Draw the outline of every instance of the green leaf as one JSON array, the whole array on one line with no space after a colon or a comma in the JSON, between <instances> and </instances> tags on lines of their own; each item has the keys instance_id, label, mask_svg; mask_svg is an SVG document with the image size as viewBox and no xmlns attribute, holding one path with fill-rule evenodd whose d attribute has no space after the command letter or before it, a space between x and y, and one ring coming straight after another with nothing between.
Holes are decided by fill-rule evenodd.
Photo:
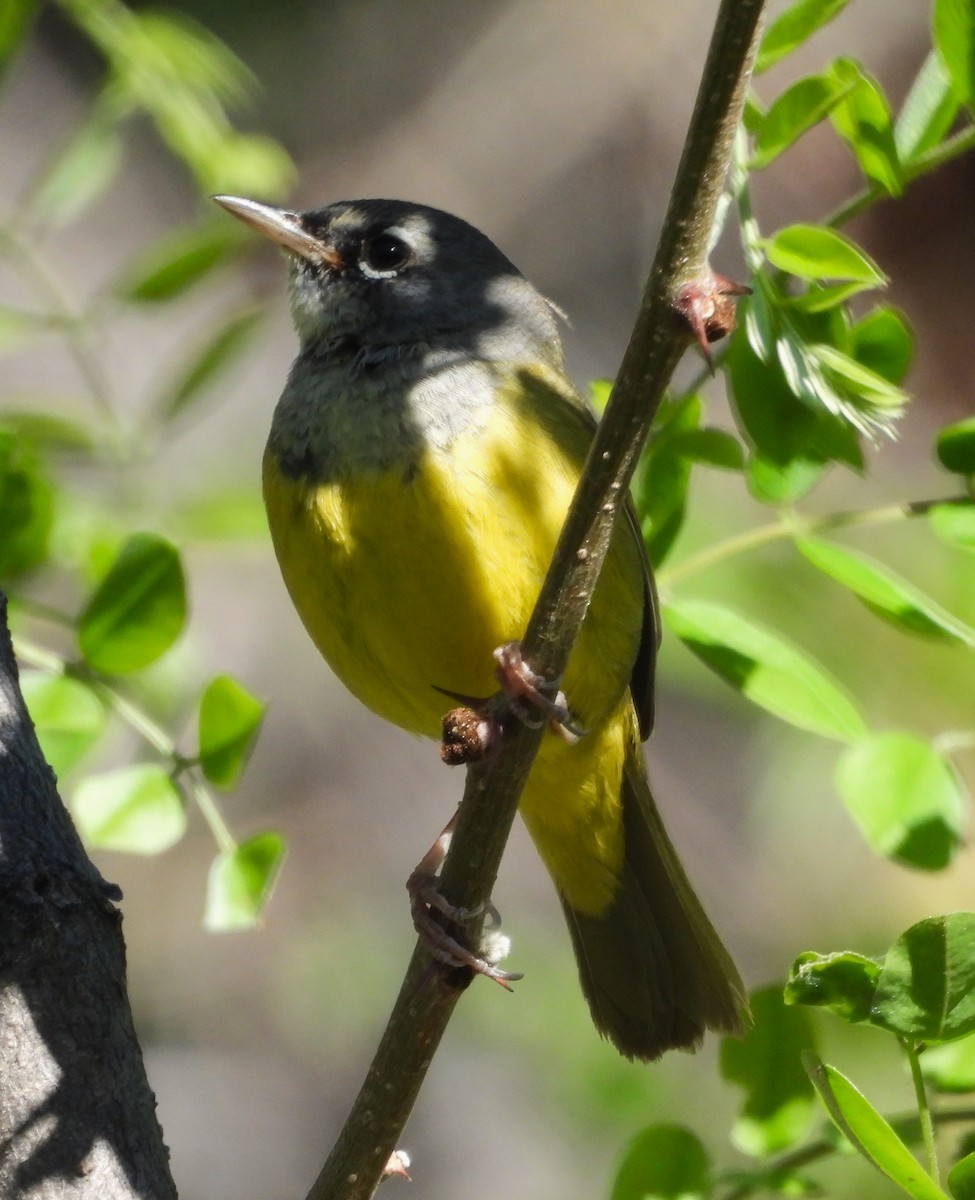
<instances>
[{"instance_id":1,"label":"green leaf","mask_svg":"<svg viewBox=\"0 0 975 1200\"><path fill-rule=\"evenodd\" d=\"M752 492L761 502L777 504L796 501L815 484L830 461L836 459L858 466L862 461L855 434L846 422L821 408L813 410L797 398L787 382L777 358L764 363L755 352L749 339L739 331L732 339L725 359L737 414L744 432L755 449L755 455L747 469L747 481Z\"/></svg>"},{"instance_id":2,"label":"green leaf","mask_svg":"<svg viewBox=\"0 0 975 1200\"><path fill-rule=\"evenodd\" d=\"M180 230L169 234L127 268L116 289L121 298L132 302L155 303L177 298L230 258L242 245L246 237L233 225L216 219L203 226Z\"/></svg>"},{"instance_id":3,"label":"green leaf","mask_svg":"<svg viewBox=\"0 0 975 1200\"><path fill-rule=\"evenodd\" d=\"M855 85L852 81L847 82L830 73L802 78L789 87L773 102L759 125L755 142L755 150L749 165L754 170L764 169L806 132L824 119Z\"/></svg>"},{"instance_id":4,"label":"green leaf","mask_svg":"<svg viewBox=\"0 0 975 1200\"><path fill-rule=\"evenodd\" d=\"M902 384L913 358L914 346L912 333L902 314L895 308L888 306L877 306L851 327L851 354L858 362L880 377L895 385Z\"/></svg>"},{"instance_id":5,"label":"green leaf","mask_svg":"<svg viewBox=\"0 0 975 1200\"><path fill-rule=\"evenodd\" d=\"M901 1036L917 1041L948 1041L975 1032L975 913L955 912L924 920L911 927L895 942L885 957L875 995L873 1022Z\"/></svg>"},{"instance_id":6,"label":"green leaf","mask_svg":"<svg viewBox=\"0 0 975 1200\"><path fill-rule=\"evenodd\" d=\"M850 698L820 665L781 636L719 605L704 601L672 599L663 609L667 626L713 671L757 705L800 728L845 741L853 740L864 734L863 720Z\"/></svg>"},{"instance_id":7,"label":"green leaf","mask_svg":"<svg viewBox=\"0 0 975 1200\"><path fill-rule=\"evenodd\" d=\"M252 928L258 923L271 896L285 856L286 845L282 836L274 832L266 832L254 836L231 851L223 851L213 861L208 878L204 925L209 931L220 932Z\"/></svg>"},{"instance_id":8,"label":"green leaf","mask_svg":"<svg viewBox=\"0 0 975 1200\"><path fill-rule=\"evenodd\" d=\"M940 462L948 471L965 475L975 475L975 417L970 417L940 429L936 442L936 453Z\"/></svg>"},{"instance_id":9,"label":"green leaf","mask_svg":"<svg viewBox=\"0 0 975 1200\"><path fill-rule=\"evenodd\" d=\"M63 776L96 744L105 729L106 715L104 706L91 689L81 682L61 675L52 675L38 671L26 671L21 674L21 689L36 730L40 745L46 759L58 776Z\"/></svg>"},{"instance_id":10,"label":"green leaf","mask_svg":"<svg viewBox=\"0 0 975 1200\"><path fill-rule=\"evenodd\" d=\"M75 791L72 808L78 827L88 844L103 849L150 855L161 853L179 841L185 831L186 821L183 797L170 775L158 765L142 764L102 774L88 776Z\"/></svg>"},{"instance_id":11,"label":"green leaf","mask_svg":"<svg viewBox=\"0 0 975 1200\"><path fill-rule=\"evenodd\" d=\"M938 538L950 545L975 551L975 500L955 503L948 502L931 507L927 515L931 528Z\"/></svg>"},{"instance_id":12,"label":"green leaf","mask_svg":"<svg viewBox=\"0 0 975 1200\"><path fill-rule=\"evenodd\" d=\"M186 616L185 580L179 554L175 547L157 535L142 533L134 535L125 543L108 572L88 601L79 619L78 638L82 654L95 669L109 673L124 673L140 669L159 658L173 643L182 631Z\"/></svg>"},{"instance_id":13,"label":"green leaf","mask_svg":"<svg viewBox=\"0 0 975 1200\"><path fill-rule=\"evenodd\" d=\"M975 645L975 632L926 596L918 589L885 566L853 550L821 539L804 538L797 540L796 545L805 558L819 570L849 590L860 599L869 610L907 633L952 641L971 647Z\"/></svg>"},{"instance_id":14,"label":"green leaf","mask_svg":"<svg viewBox=\"0 0 975 1200\"><path fill-rule=\"evenodd\" d=\"M867 180L892 196L900 195L904 185L903 173L895 141L892 116L886 96L875 80L854 60L843 58L834 63L832 69L838 82L849 89L841 103L832 110L831 120L839 135L849 144Z\"/></svg>"},{"instance_id":15,"label":"green leaf","mask_svg":"<svg viewBox=\"0 0 975 1200\"><path fill-rule=\"evenodd\" d=\"M0 584L42 564L47 559L49 538L53 517L53 490L37 456L29 445L11 432L0 428Z\"/></svg>"},{"instance_id":16,"label":"green leaf","mask_svg":"<svg viewBox=\"0 0 975 1200\"><path fill-rule=\"evenodd\" d=\"M836 17L846 6L848 0L799 0L772 22L763 37L756 60L755 73L761 73L797 48L821 27Z\"/></svg>"},{"instance_id":17,"label":"green leaf","mask_svg":"<svg viewBox=\"0 0 975 1200\"><path fill-rule=\"evenodd\" d=\"M933 36L934 44L948 73L954 93L958 100L967 105L975 104L975 0L935 0L933 18Z\"/></svg>"},{"instance_id":18,"label":"green leaf","mask_svg":"<svg viewBox=\"0 0 975 1200\"><path fill-rule=\"evenodd\" d=\"M930 743L913 734L889 732L868 736L847 750L836 765L835 784L850 813L874 851L907 865L926 870L939 870L948 865L962 841L968 813L968 803L955 772Z\"/></svg>"},{"instance_id":19,"label":"green leaf","mask_svg":"<svg viewBox=\"0 0 975 1200\"><path fill-rule=\"evenodd\" d=\"M926 1173L894 1130L847 1078L835 1068L823 1063L808 1051L804 1058L809 1075L834 1123L862 1156L915 1200L946 1200L945 1195Z\"/></svg>"},{"instance_id":20,"label":"green leaf","mask_svg":"<svg viewBox=\"0 0 975 1200\"><path fill-rule=\"evenodd\" d=\"M118 172L122 160L123 144L118 128L96 111L96 116L78 129L46 171L31 201L30 219L34 228L48 232L63 227L77 217L108 189Z\"/></svg>"},{"instance_id":21,"label":"green leaf","mask_svg":"<svg viewBox=\"0 0 975 1200\"><path fill-rule=\"evenodd\" d=\"M901 162L908 168L928 151L937 146L950 130L957 116L960 105L952 90L950 78L942 60L936 51L932 49L925 60L905 100L895 126L895 142Z\"/></svg>"},{"instance_id":22,"label":"green leaf","mask_svg":"<svg viewBox=\"0 0 975 1200\"><path fill-rule=\"evenodd\" d=\"M947 1179L948 1186L954 1200L975 1200L975 1153L970 1153L956 1162L949 1172Z\"/></svg>"},{"instance_id":23,"label":"green leaf","mask_svg":"<svg viewBox=\"0 0 975 1200\"><path fill-rule=\"evenodd\" d=\"M926 1048L920 1059L922 1071L926 1081L940 1092L958 1094L975 1091L975 1034L950 1042Z\"/></svg>"},{"instance_id":24,"label":"green leaf","mask_svg":"<svg viewBox=\"0 0 975 1200\"><path fill-rule=\"evenodd\" d=\"M782 229L765 241L765 251L773 265L800 278L812 280L832 279L857 281L869 287L881 286L886 280L885 275L871 259L847 237L827 227L807 224L795 224Z\"/></svg>"},{"instance_id":25,"label":"green leaf","mask_svg":"<svg viewBox=\"0 0 975 1200\"><path fill-rule=\"evenodd\" d=\"M732 435L716 428L700 428L677 434L670 440L670 448L677 454L694 461L722 469L741 471L744 467L744 453L740 442Z\"/></svg>"},{"instance_id":26,"label":"green leaf","mask_svg":"<svg viewBox=\"0 0 975 1200\"><path fill-rule=\"evenodd\" d=\"M199 714L200 765L206 778L217 786L228 788L234 785L254 745L266 708L230 675L222 675L214 678L206 688L201 699Z\"/></svg>"},{"instance_id":27,"label":"green leaf","mask_svg":"<svg viewBox=\"0 0 975 1200\"><path fill-rule=\"evenodd\" d=\"M677 1124L657 1124L644 1129L629 1144L617 1173L610 1200L704 1200L711 1195L713 1185L711 1167L706 1150L692 1132Z\"/></svg>"},{"instance_id":28,"label":"green leaf","mask_svg":"<svg viewBox=\"0 0 975 1200\"><path fill-rule=\"evenodd\" d=\"M225 373L235 365L251 343L264 317L264 310L249 308L231 316L212 333L186 366L181 367L177 378L166 387L155 408L163 420L168 421L183 413L201 398L218 380Z\"/></svg>"},{"instance_id":29,"label":"green leaf","mask_svg":"<svg viewBox=\"0 0 975 1200\"><path fill-rule=\"evenodd\" d=\"M754 1023L743 1038L722 1037L720 1052L722 1077L744 1089L745 1097L741 1113L731 1132L732 1141L742 1152L757 1157L772 1155L797 1144L806 1134L809 1127L814 1093L800 1059L801 1051L814 1048L815 1040L809 1015L801 1009L785 1006L781 988L776 986L755 991L749 999Z\"/></svg>"},{"instance_id":30,"label":"green leaf","mask_svg":"<svg viewBox=\"0 0 975 1200\"><path fill-rule=\"evenodd\" d=\"M824 955L809 951L802 954L795 960L785 990L786 1003L827 1008L848 1023L856 1023L871 1018L875 989L881 966L877 961L852 951L836 952Z\"/></svg>"}]
</instances>

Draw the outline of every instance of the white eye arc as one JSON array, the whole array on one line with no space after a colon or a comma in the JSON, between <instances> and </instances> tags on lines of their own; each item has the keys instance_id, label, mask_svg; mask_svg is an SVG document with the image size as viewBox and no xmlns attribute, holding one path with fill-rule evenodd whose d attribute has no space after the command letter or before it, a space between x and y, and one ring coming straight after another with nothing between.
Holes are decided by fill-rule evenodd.
<instances>
[{"instance_id":1,"label":"white eye arc","mask_svg":"<svg viewBox=\"0 0 975 1200\"><path fill-rule=\"evenodd\" d=\"M388 230L364 239L361 246L358 261L359 268L366 277L377 279L394 277L400 269L411 261L413 254L411 247L405 240Z\"/></svg>"}]
</instances>

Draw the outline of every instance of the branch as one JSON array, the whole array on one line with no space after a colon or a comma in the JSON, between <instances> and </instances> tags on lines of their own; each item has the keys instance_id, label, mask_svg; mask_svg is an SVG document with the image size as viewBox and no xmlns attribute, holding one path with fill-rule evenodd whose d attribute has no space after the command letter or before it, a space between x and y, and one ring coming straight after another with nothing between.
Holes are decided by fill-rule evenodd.
<instances>
[{"instance_id":1,"label":"branch","mask_svg":"<svg viewBox=\"0 0 975 1200\"><path fill-rule=\"evenodd\" d=\"M54 775L45 762L23 702L6 621L6 599L0 593L0 903L3 912L0 957L0 1195L6 1200L29 1196L34 1200L135 1200L175 1200L176 1194L126 995L124 946L117 907L118 888L105 882L90 862L57 792Z\"/></svg>"},{"instance_id":2,"label":"branch","mask_svg":"<svg viewBox=\"0 0 975 1200\"><path fill-rule=\"evenodd\" d=\"M707 261L708 242L749 80L765 0L723 0L656 256L627 351L522 646L530 668L554 681L563 674L606 554L613 528L653 417L671 375L691 336L679 312L689 289L710 297L716 288ZM433 963L426 948L418 944L374 1061L335 1146L307 1200L366 1200L374 1194L404 1126L455 1003L470 980L469 972ZM491 760L470 766L459 820L441 877L441 890L449 903L474 910L490 896L511 824L543 731L516 725ZM476 945L480 934L478 921L459 933Z\"/></svg>"}]
</instances>

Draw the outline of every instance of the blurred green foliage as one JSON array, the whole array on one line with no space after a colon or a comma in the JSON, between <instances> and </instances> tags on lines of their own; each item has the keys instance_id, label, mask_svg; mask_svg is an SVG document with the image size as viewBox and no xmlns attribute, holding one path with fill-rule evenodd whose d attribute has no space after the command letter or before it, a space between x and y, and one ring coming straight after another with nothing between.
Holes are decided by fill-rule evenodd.
<instances>
[{"instance_id":1,"label":"blurred green foliage","mask_svg":"<svg viewBox=\"0 0 975 1200\"><path fill-rule=\"evenodd\" d=\"M975 745L975 727L930 735L873 728L863 706L806 647L748 612L682 592L686 581L772 542L793 544L799 561L886 623L891 637L928 638L967 655L975 631L893 568L832 539L848 530L926 521L975 591L975 421L965 419L940 431L934 448L945 473L943 496L825 514L802 505L831 469L866 470L864 449L893 428L904 406L914 338L901 312L875 298L885 273L842 229L850 219L975 145L975 11L972 0L934 0L931 49L898 113L864 66L842 57L762 102L762 75L844 10L846 0L798 0L766 31L724 217L738 224L751 278L739 328L715 360L734 407L736 432L709 424L705 374L663 404L633 486L645 538L661 584L666 625L705 667L746 701L801 730L842 743L835 788L872 850L906 867L935 872L948 866L962 841L971 806L952 757ZM106 194L125 164L136 119L148 120L195 190L284 196L294 175L284 150L263 136L239 132L231 115L254 91L247 69L204 29L173 13L134 12L115 0L59 0L59 6L100 53L105 74L84 118L44 162L0 224L0 255L36 298L31 308L0 307L0 353L58 337L74 358L87 392L88 420L13 398L0 410L0 580L10 599L25 692L43 747L58 773L73 781L72 810L89 844L141 854L158 854L183 835L188 804L198 806L217 844L208 879L205 921L209 929L241 929L259 921L285 856L284 840L273 830L236 841L212 793L236 785L259 733L264 705L233 677L181 678L197 716L192 746L172 731L153 700L151 668L172 653L184 630L193 589L179 542L139 523L139 509L78 496L69 466L134 469L195 415L259 332L263 313L250 304L219 314L196 345L176 355L131 416L122 416L96 350L98 330L134 312L162 311L235 262L250 240L243 228L209 211L140 252L80 307L64 297L44 234L69 227ZM745 1040L722 1046L721 1073L743 1096L731 1137L747 1164L723 1170L711 1157L715 1137L666 1123L643 1130L626 1150L612 1193L614 1200L816 1194L815 1165L853 1150L900 1189L917 1198L975 1196L975 1158L963 1154L946 1174L937 1167L935 1130L974 1115L945 1105L941 1094L975 1092L974 915L951 913L915 924L878 960L850 949L798 955L789 985L760 989L753 997L755 1024ZM762 231L750 201L764 171L810 130L828 121L860 167L862 188L824 221ZM881 1031L912 1068L918 1112L887 1121L843 1073L818 1059L819 1025L812 1006L849 1025ZM769 515L767 521L678 556L692 492L712 469L728 473ZM224 490L167 513L164 528L219 540L252 537L258 529L254 492ZM119 723L136 732L141 749L127 766L84 774L85 761ZM21 50L37 9L26 1L0 10L0 72ZM817 1092L831 1121L810 1135ZM594 385L597 408L609 389ZM924 1145L924 1165L909 1147ZM594 1068L584 1086L599 1087Z\"/></svg>"}]
</instances>

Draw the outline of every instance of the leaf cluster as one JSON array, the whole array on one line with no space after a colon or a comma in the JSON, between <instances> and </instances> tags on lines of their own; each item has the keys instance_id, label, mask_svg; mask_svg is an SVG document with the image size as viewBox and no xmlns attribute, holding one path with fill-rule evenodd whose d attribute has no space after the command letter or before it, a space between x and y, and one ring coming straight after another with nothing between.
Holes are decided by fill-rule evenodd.
<instances>
[{"instance_id":1,"label":"leaf cluster","mask_svg":"<svg viewBox=\"0 0 975 1200\"><path fill-rule=\"evenodd\" d=\"M32 665L21 680L43 749L61 779L75 780L69 800L80 831L91 846L140 854L161 854L184 835L189 807L200 810L218 845L208 882L205 921L211 929L246 928L260 919L286 852L281 834L267 831L237 842L212 793L234 788L257 739L265 706L231 675L196 680L181 670L182 694L165 704L156 695L156 673L177 651L191 615L184 542L250 538L263 528L253 493L243 500L222 490L171 503L163 519L168 536L140 524L142 465L205 409L253 344L264 315L254 302L224 311L175 355L130 416L101 353L102 332L131 314L166 314L236 261L247 242L244 230L208 211L123 263L103 285L86 297L67 296L59 264L48 249L50 234L70 229L108 194L148 121L163 150L186 171L195 191L236 190L282 195L294 173L284 149L263 135L242 131L230 115L254 96L255 83L241 62L207 31L180 14L132 10L116 0L64 0L59 6L101 56L105 72L80 121L40 165L0 223L0 258L27 298L25 305L0 307L0 353L41 350L51 341L68 353L85 388L82 397L8 394L0 411L0 582L10 598L21 660ZM15 72L37 9L22 3L0 34L0 72ZM135 731L139 748L133 762L107 771L87 768L120 725ZM85 470L113 481L102 496L79 492L69 481ZM52 576L75 601L56 608L36 598ZM192 731L178 737L156 713L166 707L188 714Z\"/></svg>"}]
</instances>

